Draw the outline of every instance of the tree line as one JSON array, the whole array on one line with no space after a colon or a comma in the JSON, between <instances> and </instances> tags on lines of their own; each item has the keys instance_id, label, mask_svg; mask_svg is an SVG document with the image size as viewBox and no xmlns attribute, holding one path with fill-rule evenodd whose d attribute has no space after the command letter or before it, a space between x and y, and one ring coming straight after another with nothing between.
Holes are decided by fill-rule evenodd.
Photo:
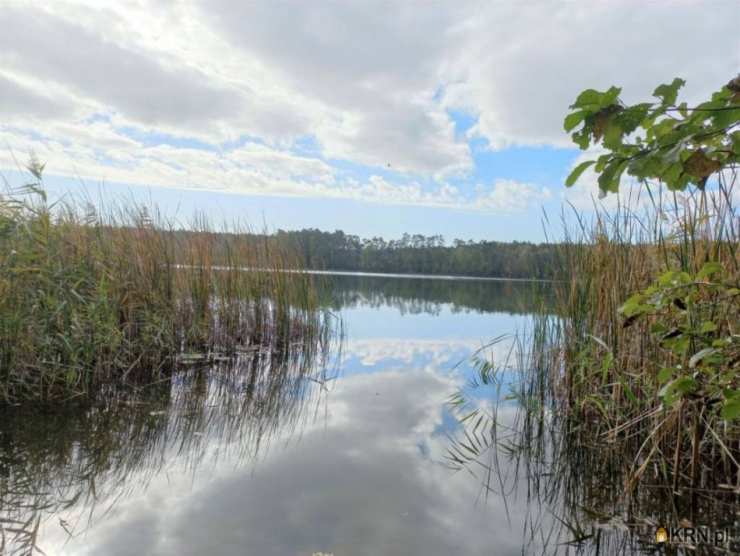
<instances>
[{"instance_id":1,"label":"tree line","mask_svg":"<svg viewBox=\"0 0 740 556\"><path fill-rule=\"evenodd\" d=\"M386 240L380 237L364 238L339 231L327 232L316 229L304 229L296 231L278 230L274 237L281 244L290 247L300 254L307 268L317 270L335 270L342 271L460 275L487 277L551 279L554 275L557 265L556 245L552 244L537 244L526 242L468 241L457 239L448 244L441 235L426 236L418 234L405 234L399 239Z\"/></svg>"}]
</instances>

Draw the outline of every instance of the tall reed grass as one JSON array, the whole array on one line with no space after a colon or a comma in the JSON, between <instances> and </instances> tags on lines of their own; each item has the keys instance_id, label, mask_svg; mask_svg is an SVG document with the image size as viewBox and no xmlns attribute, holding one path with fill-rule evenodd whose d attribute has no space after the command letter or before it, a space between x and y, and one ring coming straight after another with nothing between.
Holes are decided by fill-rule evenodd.
<instances>
[{"instance_id":1,"label":"tall reed grass","mask_svg":"<svg viewBox=\"0 0 740 556\"><path fill-rule=\"evenodd\" d=\"M595 438L618 447L627 467L624 488L630 494L648 474L655 480L666 481L677 494L685 489L716 488L720 483L740 489L740 428L733 409L740 386L740 284L740 219L733 203L734 173L730 181L721 183L718 189L682 194L642 191L643 199L633 199L610 210L598 209L590 225L583 222L561 247L565 285L558 290L561 348L551 366L562 371L555 384L561 410L588 427Z\"/></svg>"},{"instance_id":2,"label":"tall reed grass","mask_svg":"<svg viewBox=\"0 0 740 556\"><path fill-rule=\"evenodd\" d=\"M33 160L29 166L30 182L0 194L0 402L62 399L85 395L101 385L115 382L150 381L174 371L180 358L192 353L225 355L266 346L277 351L285 350L291 342L314 342L327 333L325 314L319 310L311 276L283 270L300 268L298 257L264 236L252 236L244 225L215 231L204 216L194 218L187 231L153 207L129 203L110 204L101 207L78 197L50 204L44 190L41 165Z\"/></svg>"},{"instance_id":3,"label":"tall reed grass","mask_svg":"<svg viewBox=\"0 0 740 556\"><path fill-rule=\"evenodd\" d=\"M648 189L608 210L597 206L592 220L581 217L559 248L561 282L554 283L555 309L535 315L530 333L516 339L508 357L503 361L477 360L478 379L452 398L465 430L452 441L447 459L452 468L476 471L486 490L506 497L523 487L534 510L528 521L525 542L545 553L576 543L580 550L611 554L636 553L654 547L655 526L700 526L735 529L740 497L740 422L735 404L740 386L740 219L733 204L734 174L714 189L683 195ZM478 383L512 386L508 396L497 393L491 410L476 405ZM551 528L538 533L547 521Z\"/></svg>"}]
</instances>

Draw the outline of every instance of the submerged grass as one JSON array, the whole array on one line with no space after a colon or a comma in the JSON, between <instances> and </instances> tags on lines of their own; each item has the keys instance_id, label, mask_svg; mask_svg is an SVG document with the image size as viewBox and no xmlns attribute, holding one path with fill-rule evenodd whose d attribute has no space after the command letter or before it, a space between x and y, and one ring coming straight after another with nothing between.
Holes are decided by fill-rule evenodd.
<instances>
[{"instance_id":1,"label":"submerged grass","mask_svg":"<svg viewBox=\"0 0 740 556\"><path fill-rule=\"evenodd\" d=\"M301 267L296 256L264 236L248 235L249 229L240 225L215 232L204 217L195 218L187 232L153 208L128 203L102 208L78 199L54 204L48 203L42 180L43 166L33 160L29 166L30 182L0 195L0 402L13 403L29 400L55 400L87 395L107 383L150 382L174 371L180 359L193 353L227 355L265 347L284 352L292 342L317 342L328 333L325 313L319 310L311 277L301 272L281 272Z\"/></svg>"}]
</instances>

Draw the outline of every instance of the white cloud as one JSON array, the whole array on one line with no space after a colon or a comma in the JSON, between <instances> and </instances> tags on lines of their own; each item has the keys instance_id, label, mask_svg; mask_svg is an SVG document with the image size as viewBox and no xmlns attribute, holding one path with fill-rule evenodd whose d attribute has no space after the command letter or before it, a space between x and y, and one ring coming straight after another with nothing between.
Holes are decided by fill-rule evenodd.
<instances>
[{"instance_id":1,"label":"white cloud","mask_svg":"<svg viewBox=\"0 0 740 556\"><path fill-rule=\"evenodd\" d=\"M0 38L0 62L6 67L64 85L82 97L93 99L105 107L110 107L140 121L153 124L198 123L205 125L214 120L225 119L239 110L241 102L237 91L213 82L205 73L181 63L175 66L146 54L105 39L101 27L95 31L43 12L7 6L0 13L0 25L4 30Z\"/></svg>"},{"instance_id":2,"label":"white cloud","mask_svg":"<svg viewBox=\"0 0 740 556\"><path fill-rule=\"evenodd\" d=\"M444 425L444 402L460 383L441 373L408 367L402 371L386 371L344 378L330 394L326 415L300 431L300 438L291 443L274 440L259 462L242 462L225 446L221 463L199 469L195 478L186 458L167 462L166 471L149 477L132 476L129 480L147 484L146 490L118 500L104 519L91 520L88 532L68 539L56 518L43 521L39 542L41 546L67 556L151 554L156 555L249 554L309 554L320 550L337 554L489 555L494 542L499 555L521 555L522 533L529 517L526 496L508 498L506 507L498 496L487 504L479 503L480 479L465 473L452 473L442 462L450 441L440 430ZM503 461L505 475L514 477L512 465ZM98 508L110 508L110 499L101 499Z\"/></svg>"},{"instance_id":3,"label":"white cloud","mask_svg":"<svg viewBox=\"0 0 740 556\"><path fill-rule=\"evenodd\" d=\"M540 188L531 184L517 182L513 180L497 180L491 188L479 187L479 194L475 202L477 207L481 210L488 210L498 212L517 212L525 210L533 203L545 201L552 196L548 188Z\"/></svg>"},{"instance_id":4,"label":"white cloud","mask_svg":"<svg viewBox=\"0 0 740 556\"><path fill-rule=\"evenodd\" d=\"M56 174L96 182L100 181L243 194L294 196L311 196L395 205L410 205L489 213L507 213L519 211L550 197L548 189L511 181L498 181L491 187L480 186L472 195L463 193L459 188L445 182L424 186L415 180L394 182L378 175L371 175L364 180L344 176L326 161L263 144L251 143L225 150L209 150L191 147L166 145L146 146L117 131L108 122L51 122L32 128L0 128L0 145L13 146L12 150L0 148L0 167L13 168L26 161L26 154L33 152Z\"/></svg>"},{"instance_id":5,"label":"white cloud","mask_svg":"<svg viewBox=\"0 0 740 556\"><path fill-rule=\"evenodd\" d=\"M529 2L525 4L502 2L487 3L465 29L466 45L452 64L462 73L454 95L481 114L477 132L497 147L513 144L538 144L571 145L561 126L564 114L579 92L586 88L607 88L612 85L623 86L626 100L647 99L656 85L679 76L687 79L688 98L695 100L718 88L732 78L740 66L740 40L736 31L737 5L732 2L692 2L688 1L648 2L622 0L618 2Z\"/></svg>"},{"instance_id":6,"label":"white cloud","mask_svg":"<svg viewBox=\"0 0 740 556\"><path fill-rule=\"evenodd\" d=\"M0 115L6 123L16 120L26 120L40 118L49 118L60 117L68 110L72 109L72 105L65 99L49 95L47 91L37 90L10 75L0 72L0 97L2 101L0 105Z\"/></svg>"},{"instance_id":7,"label":"white cloud","mask_svg":"<svg viewBox=\"0 0 740 556\"><path fill-rule=\"evenodd\" d=\"M348 342L344 349L344 358L357 357L363 365L369 367L374 366L383 361L396 361L408 366L421 359L434 368L451 368L482 347L483 342L472 338L468 339L458 339L438 340L411 338L398 339L394 338L357 339Z\"/></svg>"},{"instance_id":8,"label":"white cloud","mask_svg":"<svg viewBox=\"0 0 740 556\"><path fill-rule=\"evenodd\" d=\"M467 135L486 138L493 149L513 145L570 145L560 125L568 105L582 88L624 85L627 99L646 98L657 83L679 75L687 79L689 99L697 99L724 83L740 66L740 43L734 28L736 7L733 2L551 2L519 3L438 2L429 10L412 3L381 4L375 2L282 4L231 0L121 3L81 0L32 5L27 2L4 0L0 16L0 105L2 144L24 154L34 148L55 173L127 182L264 194L330 196L386 203L416 204L495 212L516 212L550 197L548 188L499 180L473 193L448 183L453 177L472 176L474 165L466 137L459 137L448 109L461 109L479 118ZM397 177L348 178L337 171L336 160L396 171ZM295 154L291 147L307 136L315 139L320 157ZM134 138L148 135L170 137L169 145L152 146ZM192 147L192 139L211 145L209 151ZM0 152L4 168L12 157ZM243 146L245 136L259 141Z\"/></svg>"},{"instance_id":9,"label":"white cloud","mask_svg":"<svg viewBox=\"0 0 740 556\"><path fill-rule=\"evenodd\" d=\"M286 10L269 3L218 0L199 3L202 13L247 56L257 59L274 70L276 79L287 87L315 101L322 110L314 130L328 157L350 159L365 164L384 166L388 164L399 170L430 173L454 171L471 167L467 145L455 142L453 124L433 98L442 78L439 67L447 46L449 28L457 16L457 11L438 3L433 10L420 10L417 5L401 3L384 8L371 1L344 3L296 3Z\"/></svg>"}]
</instances>

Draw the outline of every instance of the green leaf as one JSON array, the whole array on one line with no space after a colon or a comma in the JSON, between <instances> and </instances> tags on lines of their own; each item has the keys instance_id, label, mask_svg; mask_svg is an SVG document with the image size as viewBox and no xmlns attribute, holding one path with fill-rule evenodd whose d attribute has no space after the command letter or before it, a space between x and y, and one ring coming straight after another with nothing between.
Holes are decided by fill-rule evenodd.
<instances>
[{"instance_id":1,"label":"green leaf","mask_svg":"<svg viewBox=\"0 0 740 556\"><path fill-rule=\"evenodd\" d=\"M718 110L712 117L712 121L717 128L726 128L732 126L740 121L740 108L734 109Z\"/></svg>"},{"instance_id":2,"label":"green leaf","mask_svg":"<svg viewBox=\"0 0 740 556\"><path fill-rule=\"evenodd\" d=\"M653 96L660 98L663 105L674 105L676 101L679 89L685 85L685 80L676 77L670 84L663 84L658 86L654 91Z\"/></svg>"},{"instance_id":3,"label":"green leaf","mask_svg":"<svg viewBox=\"0 0 740 556\"><path fill-rule=\"evenodd\" d=\"M674 386L674 390L683 394L689 393L696 389L697 383L693 378L689 377L683 377L676 380Z\"/></svg>"},{"instance_id":4,"label":"green leaf","mask_svg":"<svg viewBox=\"0 0 740 556\"><path fill-rule=\"evenodd\" d=\"M606 153L599 157L594 169L598 177L600 196L619 190L622 175L625 170L640 181L649 180L660 180L672 191L682 191L691 185L703 190L713 175L740 159L740 132L734 127L740 120L740 108L736 93L725 87L712 95L711 101L702 103L692 111L684 102L674 112L680 88L685 84L684 79L676 78L672 82L658 86L653 93L661 103L643 103L627 106L620 101L621 88L612 87L603 92L593 89L588 89L579 94L564 122L564 127L582 150L586 150L593 144L602 144ZM568 179L568 185L574 184L588 165L573 170ZM635 133L641 128L645 134ZM583 127L576 131L582 122Z\"/></svg>"},{"instance_id":5,"label":"green leaf","mask_svg":"<svg viewBox=\"0 0 740 556\"><path fill-rule=\"evenodd\" d=\"M669 189L673 190L677 190L681 189L678 187L679 179L683 171L683 165L679 162L672 164L664 171L662 173L660 177L663 182L667 185Z\"/></svg>"},{"instance_id":6,"label":"green leaf","mask_svg":"<svg viewBox=\"0 0 740 556\"><path fill-rule=\"evenodd\" d=\"M685 272L675 271L668 271L659 277L658 281L660 286L666 287L670 286L686 284L690 282L691 278L689 274Z\"/></svg>"},{"instance_id":7,"label":"green leaf","mask_svg":"<svg viewBox=\"0 0 740 556\"><path fill-rule=\"evenodd\" d=\"M736 131L730 134L730 142L731 140L733 154L738 157L740 157L740 131Z\"/></svg>"},{"instance_id":8,"label":"green leaf","mask_svg":"<svg viewBox=\"0 0 740 556\"><path fill-rule=\"evenodd\" d=\"M599 188L604 192L612 192L617 193L621 176L629 161L625 159L623 160L615 160L609 163L601 174L598 179Z\"/></svg>"},{"instance_id":9,"label":"green leaf","mask_svg":"<svg viewBox=\"0 0 740 556\"><path fill-rule=\"evenodd\" d=\"M581 163L573 169L565 181L566 187L572 187L585 170L596 162L593 160L589 160Z\"/></svg>"},{"instance_id":10,"label":"green leaf","mask_svg":"<svg viewBox=\"0 0 740 556\"><path fill-rule=\"evenodd\" d=\"M722 418L728 421L736 419L740 416L740 397L734 397L729 399L724 402L723 407L721 413Z\"/></svg>"},{"instance_id":11,"label":"green leaf","mask_svg":"<svg viewBox=\"0 0 740 556\"><path fill-rule=\"evenodd\" d=\"M626 317L631 317L635 315L644 313L643 296L641 293L633 294L619 309L620 314L621 313Z\"/></svg>"},{"instance_id":12,"label":"green leaf","mask_svg":"<svg viewBox=\"0 0 740 556\"><path fill-rule=\"evenodd\" d=\"M586 89L579 94L575 102L570 108L595 108L599 106L602 98L603 94L593 89Z\"/></svg>"},{"instance_id":13,"label":"green leaf","mask_svg":"<svg viewBox=\"0 0 740 556\"><path fill-rule=\"evenodd\" d=\"M602 382L607 382L608 374L612 367L614 362L614 358L613 353L609 351L602 362Z\"/></svg>"},{"instance_id":14,"label":"green leaf","mask_svg":"<svg viewBox=\"0 0 740 556\"><path fill-rule=\"evenodd\" d=\"M581 150L586 150L589 146L591 141L590 138L590 133L585 127L582 131L576 132L571 135L572 140L578 145Z\"/></svg>"},{"instance_id":15,"label":"green leaf","mask_svg":"<svg viewBox=\"0 0 740 556\"><path fill-rule=\"evenodd\" d=\"M703 322L700 328L700 333L705 334L713 332L715 332L718 328L716 324L710 321L707 321Z\"/></svg>"},{"instance_id":16,"label":"green leaf","mask_svg":"<svg viewBox=\"0 0 740 556\"><path fill-rule=\"evenodd\" d=\"M628 134L637 129L646 117L652 105L648 103L643 103L626 108L616 118L624 132Z\"/></svg>"},{"instance_id":17,"label":"green leaf","mask_svg":"<svg viewBox=\"0 0 740 556\"><path fill-rule=\"evenodd\" d=\"M613 157L609 154L606 154L599 156L596 162L595 168L594 168L596 172L602 172L606 165L611 161Z\"/></svg>"},{"instance_id":18,"label":"green leaf","mask_svg":"<svg viewBox=\"0 0 740 556\"><path fill-rule=\"evenodd\" d=\"M711 261L704 264L701 269L697 274L697 279L702 280L716 273L721 273L724 269L721 263L715 261Z\"/></svg>"},{"instance_id":19,"label":"green leaf","mask_svg":"<svg viewBox=\"0 0 740 556\"><path fill-rule=\"evenodd\" d=\"M663 399L666 404L671 405L682 396L695 390L697 383L692 377L684 376L675 379L662 387L658 395Z\"/></svg>"},{"instance_id":20,"label":"green leaf","mask_svg":"<svg viewBox=\"0 0 740 556\"><path fill-rule=\"evenodd\" d=\"M662 157L655 153L644 155L635 158L630 164L629 173L639 178L653 178L659 176L662 172L666 165Z\"/></svg>"},{"instance_id":21,"label":"green leaf","mask_svg":"<svg viewBox=\"0 0 740 556\"><path fill-rule=\"evenodd\" d=\"M608 149L617 150L622 146L622 140L624 132L617 121L611 120L606 126L603 137L603 143Z\"/></svg>"},{"instance_id":22,"label":"green leaf","mask_svg":"<svg viewBox=\"0 0 740 556\"><path fill-rule=\"evenodd\" d=\"M661 384L665 384L672 376L674 372L674 368L668 367L663 367L659 372L657 376L658 382Z\"/></svg>"},{"instance_id":23,"label":"green leaf","mask_svg":"<svg viewBox=\"0 0 740 556\"><path fill-rule=\"evenodd\" d=\"M581 110L570 114L565 118L564 123L564 128L566 132L569 132L573 129L583 121L586 115L585 111Z\"/></svg>"},{"instance_id":24,"label":"green leaf","mask_svg":"<svg viewBox=\"0 0 740 556\"><path fill-rule=\"evenodd\" d=\"M601 101L601 105L604 107L609 106L615 103L619 96L621 92L621 88L615 86L611 86L602 96Z\"/></svg>"}]
</instances>

